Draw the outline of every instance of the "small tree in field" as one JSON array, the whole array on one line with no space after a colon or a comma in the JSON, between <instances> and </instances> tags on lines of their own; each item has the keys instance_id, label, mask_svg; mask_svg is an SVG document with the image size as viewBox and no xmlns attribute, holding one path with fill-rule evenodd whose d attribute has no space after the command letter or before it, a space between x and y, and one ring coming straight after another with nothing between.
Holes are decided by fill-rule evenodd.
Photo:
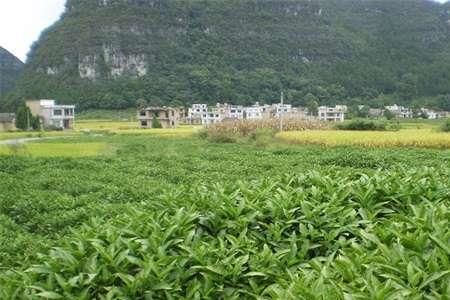
<instances>
[{"instance_id":1,"label":"small tree in field","mask_svg":"<svg viewBox=\"0 0 450 300\"><path fill-rule=\"evenodd\" d=\"M30 109L26 106L22 105L17 109L16 114L16 127L19 129L23 130L27 130L30 128L32 120L31 121L32 117Z\"/></svg>"},{"instance_id":2,"label":"small tree in field","mask_svg":"<svg viewBox=\"0 0 450 300\"><path fill-rule=\"evenodd\" d=\"M384 116L387 120L391 120L395 118L395 116L391 111L387 110L384 112Z\"/></svg>"},{"instance_id":3,"label":"small tree in field","mask_svg":"<svg viewBox=\"0 0 450 300\"><path fill-rule=\"evenodd\" d=\"M160 122L156 116L157 115L154 115L152 121L152 128L162 128L162 126Z\"/></svg>"}]
</instances>

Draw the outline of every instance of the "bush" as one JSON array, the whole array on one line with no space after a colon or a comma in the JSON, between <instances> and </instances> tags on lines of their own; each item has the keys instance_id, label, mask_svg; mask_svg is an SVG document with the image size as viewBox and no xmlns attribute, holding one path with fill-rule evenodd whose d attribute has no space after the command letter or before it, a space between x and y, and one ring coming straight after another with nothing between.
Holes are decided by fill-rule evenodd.
<instances>
[{"instance_id":1,"label":"bush","mask_svg":"<svg viewBox=\"0 0 450 300\"><path fill-rule=\"evenodd\" d=\"M152 128L162 128L162 126L160 122L156 116L153 116L152 123Z\"/></svg>"},{"instance_id":2,"label":"bush","mask_svg":"<svg viewBox=\"0 0 450 300\"><path fill-rule=\"evenodd\" d=\"M336 125L336 128L340 130L351 130L370 131L383 131L387 130L387 125L385 122L381 121L366 120L362 119L356 119L358 120L354 120Z\"/></svg>"},{"instance_id":3,"label":"bush","mask_svg":"<svg viewBox=\"0 0 450 300\"><path fill-rule=\"evenodd\" d=\"M441 131L446 132L450 132L450 119L447 119L445 123L441 126Z\"/></svg>"},{"instance_id":4,"label":"bush","mask_svg":"<svg viewBox=\"0 0 450 300\"><path fill-rule=\"evenodd\" d=\"M251 134L250 139L256 143L256 146L260 147L265 148L269 145L275 136L276 132L275 130L268 128L260 128Z\"/></svg>"},{"instance_id":5,"label":"bush","mask_svg":"<svg viewBox=\"0 0 450 300\"><path fill-rule=\"evenodd\" d=\"M215 131L208 131L207 135L207 139L211 142L218 143L233 143L237 142L238 138L235 134L229 132Z\"/></svg>"}]
</instances>

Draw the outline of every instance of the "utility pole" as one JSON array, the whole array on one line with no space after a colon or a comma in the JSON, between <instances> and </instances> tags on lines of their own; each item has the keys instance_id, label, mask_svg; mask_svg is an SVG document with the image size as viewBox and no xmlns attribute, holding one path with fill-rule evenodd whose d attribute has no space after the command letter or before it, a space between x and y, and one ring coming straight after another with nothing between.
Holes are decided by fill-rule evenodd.
<instances>
[{"instance_id":1,"label":"utility pole","mask_svg":"<svg viewBox=\"0 0 450 300\"><path fill-rule=\"evenodd\" d=\"M284 104L284 94L282 90L281 92L281 103L280 107L281 105L280 116L279 114L280 120L280 132L284 131L283 130L283 122L284 106L283 108Z\"/></svg>"},{"instance_id":2,"label":"utility pole","mask_svg":"<svg viewBox=\"0 0 450 300\"><path fill-rule=\"evenodd\" d=\"M27 131L31 130L30 129L30 117L29 115L30 113L28 109L26 109L27 119Z\"/></svg>"}]
</instances>

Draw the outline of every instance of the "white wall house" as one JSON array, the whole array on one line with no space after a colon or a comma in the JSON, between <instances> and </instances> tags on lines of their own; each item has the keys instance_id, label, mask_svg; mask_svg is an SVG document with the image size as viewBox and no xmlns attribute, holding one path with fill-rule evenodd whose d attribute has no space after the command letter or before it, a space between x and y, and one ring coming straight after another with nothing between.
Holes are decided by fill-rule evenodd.
<instances>
[{"instance_id":1,"label":"white wall house","mask_svg":"<svg viewBox=\"0 0 450 300\"><path fill-rule=\"evenodd\" d=\"M207 104L193 104L188 110L188 115L186 119L187 123L192 124L203 124L202 119L206 117L207 109L208 109Z\"/></svg>"},{"instance_id":2,"label":"white wall house","mask_svg":"<svg viewBox=\"0 0 450 300\"><path fill-rule=\"evenodd\" d=\"M280 118L281 114L285 115L291 113L292 111L292 105L288 104L284 104L278 103L272 105L272 112L273 116L278 118L279 116Z\"/></svg>"},{"instance_id":3,"label":"white wall house","mask_svg":"<svg viewBox=\"0 0 450 300\"><path fill-rule=\"evenodd\" d=\"M412 109L394 104L395 105L390 106L386 106L385 109L388 110L395 115L396 118L413 118L413 113Z\"/></svg>"},{"instance_id":4,"label":"white wall house","mask_svg":"<svg viewBox=\"0 0 450 300\"><path fill-rule=\"evenodd\" d=\"M55 100L29 100L25 102L28 108L29 107L32 115L40 118L42 123L44 127L55 127L63 129L73 129L74 125L75 115L75 105L57 105Z\"/></svg>"},{"instance_id":5,"label":"white wall house","mask_svg":"<svg viewBox=\"0 0 450 300\"><path fill-rule=\"evenodd\" d=\"M323 121L336 122L343 122L345 119L345 113L347 109L347 107L342 105L337 105L336 107L320 106L318 110L318 112L319 120Z\"/></svg>"},{"instance_id":6,"label":"white wall house","mask_svg":"<svg viewBox=\"0 0 450 300\"><path fill-rule=\"evenodd\" d=\"M421 107L420 112L424 115L425 115L427 119L438 119L440 117L438 113L438 112L435 111L430 109L422 108Z\"/></svg>"},{"instance_id":7,"label":"white wall house","mask_svg":"<svg viewBox=\"0 0 450 300\"><path fill-rule=\"evenodd\" d=\"M227 105L226 110L227 118L234 119L243 119L244 117L244 107L239 105Z\"/></svg>"}]
</instances>

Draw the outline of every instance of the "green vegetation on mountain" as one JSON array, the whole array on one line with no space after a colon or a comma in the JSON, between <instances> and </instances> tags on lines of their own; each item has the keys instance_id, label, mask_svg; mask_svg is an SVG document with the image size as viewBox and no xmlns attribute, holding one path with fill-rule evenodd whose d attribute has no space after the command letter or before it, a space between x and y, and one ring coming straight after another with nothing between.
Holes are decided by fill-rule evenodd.
<instances>
[{"instance_id":1,"label":"green vegetation on mountain","mask_svg":"<svg viewBox=\"0 0 450 300\"><path fill-rule=\"evenodd\" d=\"M14 89L16 82L20 76L24 64L16 57L4 48L0 47L0 104L3 97L9 92Z\"/></svg>"},{"instance_id":2,"label":"green vegetation on mountain","mask_svg":"<svg viewBox=\"0 0 450 300\"><path fill-rule=\"evenodd\" d=\"M336 103L381 105L394 102L411 105L425 105L450 111L450 5L425 0L397 1L385 0L128 0L107 0L103 1L67 0L65 13L59 21L44 32L31 51L25 74L17 90L3 105L7 106L26 98L56 98L63 102L75 102L80 109L93 108L123 108L135 106L139 98L158 104L168 104L174 101L186 103L227 101L242 104L278 101L280 90L285 90L287 100L296 105L306 105L310 103L331 104Z\"/></svg>"}]
</instances>

